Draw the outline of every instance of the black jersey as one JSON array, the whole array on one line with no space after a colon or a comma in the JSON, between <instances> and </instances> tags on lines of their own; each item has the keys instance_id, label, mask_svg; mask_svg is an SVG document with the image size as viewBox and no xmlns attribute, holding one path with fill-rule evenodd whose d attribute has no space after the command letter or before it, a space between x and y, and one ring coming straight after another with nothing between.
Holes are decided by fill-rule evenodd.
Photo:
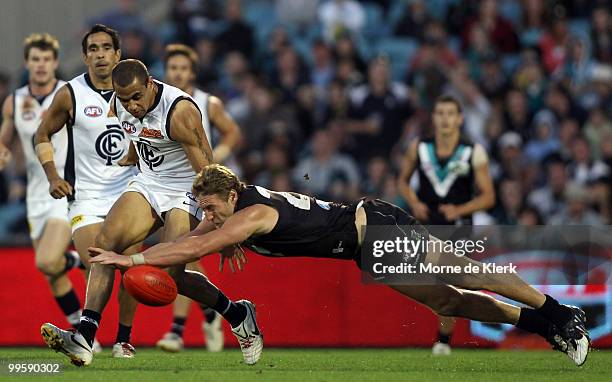
<instances>
[{"instance_id":1,"label":"black jersey","mask_svg":"<svg viewBox=\"0 0 612 382\"><path fill-rule=\"evenodd\" d=\"M299 256L344 259L354 259L358 246L357 230L355 226L355 219L356 205L346 205L318 200L302 194L271 191L259 186L248 185L240 194L236 205L235 212L256 204L268 205L278 211L278 220L273 230L266 234L257 236L253 236L243 243L244 246L264 256L295 257Z\"/></svg>"},{"instance_id":2,"label":"black jersey","mask_svg":"<svg viewBox=\"0 0 612 382\"><path fill-rule=\"evenodd\" d=\"M418 146L417 165L419 180L419 188L417 195L421 201L428 206L430 220L424 223L442 225L461 223L459 224L471 224L471 217L463 217L460 222L453 222L446 220L444 216L438 209L441 204L464 204L473 198L475 191L472 160L474 145L465 138L461 138L452 155L448 158L439 158L436 154L434 138L421 140Z\"/></svg>"}]
</instances>

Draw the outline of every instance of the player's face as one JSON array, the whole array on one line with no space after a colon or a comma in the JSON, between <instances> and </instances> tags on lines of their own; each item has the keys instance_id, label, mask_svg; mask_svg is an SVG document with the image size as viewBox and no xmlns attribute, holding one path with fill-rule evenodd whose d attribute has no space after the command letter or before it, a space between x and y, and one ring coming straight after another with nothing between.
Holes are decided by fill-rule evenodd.
<instances>
[{"instance_id":1,"label":"player's face","mask_svg":"<svg viewBox=\"0 0 612 382\"><path fill-rule=\"evenodd\" d=\"M30 49L25 65L29 73L29 81L39 86L43 86L51 82L55 77L55 72L58 66L58 60L55 58L52 50L44 50L34 47Z\"/></svg>"},{"instance_id":2,"label":"player's face","mask_svg":"<svg viewBox=\"0 0 612 382\"><path fill-rule=\"evenodd\" d=\"M146 84L142 84L136 77L133 82L126 87L121 87L117 85L114 85L115 95L125 109L134 117L140 119L144 118L149 107L153 104L155 96L153 89L153 81L148 77Z\"/></svg>"},{"instance_id":3,"label":"player's face","mask_svg":"<svg viewBox=\"0 0 612 382\"><path fill-rule=\"evenodd\" d=\"M230 217L234 212L235 200L235 194L233 190L227 200L225 200L218 195L214 194L212 195L201 195L198 199L199 205L205 213L205 219L214 223L217 228L222 226L226 219Z\"/></svg>"},{"instance_id":4,"label":"player's face","mask_svg":"<svg viewBox=\"0 0 612 382\"><path fill-rule=\"evenodd\" d=\"M459 111L456 105L451 102L440 102L435 105L432 118L435 129L440 132L446 133L450 133L458 130L463 122L463 115Z\"/></svg>"},{"instance_id":5,"label":"player's face","mask_svg":"<svg viewBox=\"0 0 612 382\"><path fill-rule=\"evenodd\" d=\"M192 68L191 62L185 55L174 55L167 60L166 67L166 81L171 85L179 88L185 92L195 78Z\"/></svg>"},{"instance_id":6,"label":"player's face","mask_svg":"<svg viewBox=\"0 0 612 382\"><path fill-rule=\"evenodd\" d=\"M106 79L111 75L113 67L117 64L120 59L121 51L114 48L111 36L103 32L99 32L90 35L87 39L87 46L86 53L84 56L84 60L90 71L92 73L97 77L101 79Z\"/></svg>"}]
</instances>

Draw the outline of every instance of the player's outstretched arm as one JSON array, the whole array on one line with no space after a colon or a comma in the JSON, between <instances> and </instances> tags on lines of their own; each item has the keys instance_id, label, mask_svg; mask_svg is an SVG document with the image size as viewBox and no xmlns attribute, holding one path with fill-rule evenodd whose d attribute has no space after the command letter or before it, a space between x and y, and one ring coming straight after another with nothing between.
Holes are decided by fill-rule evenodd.
<instances>
[{"instance_id":1,"label":"player's outstretched arm","mask_svg":"<svg viewBox=\"0 0 612 382\"><path fill-rule=\"evenodd\" d=\"M263 205L253 205L242 210L228 218L221 227L203 235L184 237L172 243L161 243L150 248L142 253L133 255L128 257L97 248L89 248L92 263L110 264L123 267L145 264L162 267L189 263L209 254L216 253L230 246L241 243L251 236L264 234L270 232L274 227L278 218L278 212L271 207Z\"/></svg>"},{"instance_id":2,"label":"player's outstretched arm","mask_svg":"<svg viewBox=\"0 0 612 382\"><path fill-rule=\"evenodd\" d=\"M213 151L213 157L215 162L219 163L223 163L236 148L240 142L242 137L239 127L232 117L227 112L224 107L223 102L218 98L214 96L210 96L208 99L208 109L210 121L221 132L221 140Z\"/></svg>"},{"instance_id":3,"label":"player's outstretched arm","mask_svg":"<svg viewBox=\"0 0 612 382\"><path fill-rule=\"evenodd\" d=\"M50 141L51 137L62 129L71 119L71 113L73 106L71 95L67 85L64 85L55 95L51 104L34 136L34 143L37 156L44 170L50 185L50 193L54 198L58 199L68 195L71 195L73 191L71 185L60 177L55 166L53 154L53 148Z\"/></svg>"},{"instance_id":4,"label":"player's outstretched arm","mask_svg":"<svg viewBox=\"0 0 612 382\"><path fill-rule=\"evenodd\" d=\"M11 159L11 154L8 147L12 140L15 128L13 115L14 111L13 108L14 96L12 95L7 96L2 107L2 124L0 128L0 170L2 170Z\"/></svg>"},{"instance_id":5,"label":"player's outstretched arm","mask_svg":"<svg viewBox=\"0 0 612 382\"><path fill-rule=\"evenodd\" d=\"M170 128L169 132L170 138L180 143L194 171L198 173L207 165L213 163L213 158L212 151L205 134L202 124L201 115L195 104L186 99L178 102L170 117Z\"/></svg>"},{"instance_id":6,"label":"player's outstretched arm","mask_svg":"<svg viewBox=\"0 0 612 382\"><path fill-rule=\"evenodd\" d=\"M398 182L398 186L400 194L406 201L417 219L423 221L428 219L429 212L427 206L420 201L414 190L410 185L410 180L417 166L418 148L419 141L416 140L411 143L405 156Z\"/></svg>"}]
</instances>

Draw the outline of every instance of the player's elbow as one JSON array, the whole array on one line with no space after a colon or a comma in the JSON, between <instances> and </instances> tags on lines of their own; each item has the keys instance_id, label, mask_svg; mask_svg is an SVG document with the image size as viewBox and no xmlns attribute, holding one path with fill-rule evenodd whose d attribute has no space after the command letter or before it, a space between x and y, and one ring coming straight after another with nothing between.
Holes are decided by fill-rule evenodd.
<instances>
[{"instance_id":1,"label":"player's elbow","mask_svg":"<svg viewBox=\"0 0 612 382\"><path fill-rule=\"evenodd\" d=\"M495 192L492 190L488 191L490 192L485 193L484 208L482 208L486 210L491 208L494 207L496 201Z\"/></svg>"}]
</instances>

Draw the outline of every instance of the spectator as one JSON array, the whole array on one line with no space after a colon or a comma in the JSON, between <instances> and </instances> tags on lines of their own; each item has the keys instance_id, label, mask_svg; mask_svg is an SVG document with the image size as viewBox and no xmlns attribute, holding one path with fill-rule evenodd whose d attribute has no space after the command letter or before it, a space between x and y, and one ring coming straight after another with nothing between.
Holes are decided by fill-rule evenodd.
<instances>
[{"instance_id":1,"label":"spectator","mask_svg":"<svg viewBox=\"0 0 612 382\"><path fill-rule=\"evenodd\" d=\"M559 136L560 144L561 144L559 153L562 159L566 161L571 160L572 152L572 145L575 138L579 134L580 130L579 125L577 120L572 118L567 118L562 121L560 127Z\"/></svg>"},{"instance_id":2,"label":"spectator","mask_svg":"<svg viewBox=\"0 0 612 382\"><path fill-rule=\"evenodd\" d=\"M404 2L404 9L401 17L395 26L394 31L394 35L402 37L406 37L418 39L420 42L424 42L424 34L425 26L433 20L427 11L426 5L424 0L414 0L410 2Z\"/></svg>"},{"instance_id":3,"label":"spectator","mask_svg":"<svg viewBox=\"0 0 612 382\"><path fill-rule=\"evenodd\" d=\"M354 0L328 0L320 5L318 13L319 19L323 27L324 35L327 41L331 43L340 35L348 31L352 36L359 35L366 22L365 13L361 4Z\"/></svg>"},{"instance_id":4,"label":"spectator","mask_svg":"<svg viewBox=\"0 0 612 382\"><path fill-rule=\"evenodd\" d=\"M589 185L600 181L610 175L610 170L606 164L599 160L594 160L591 155L588 142L583 136L578 135L574 139L572 147L572 161L569 166L570 173L572 177L573 182L580 185Z\"/></svg>"},{"instance_id":5,"label":"spectator","mask_svg":"<svg viewBox=\"0 0 612 382\"><path fill-rule=\"evenodd\" d=\"M239 51L232 51L225 56L223 69L219 81L219 90L225 100L230 100L240 95L240 85L242 80L249 70L249 64L245 57Z\"/></svg>"},{"instance_id":6,"label":"spectator","mask_svg":"<svg viewBox=\"0 0 612 382\"><path fill-rule=\"evenodd\" d=\"M544 104L545 93L548 85L548 81L544 71L541 65L541 60L538 52L534 49L526 49L521 54L521 65L516 72L513 79L514 86L526 94L529 111L533 113L537 112Z\"/></svg>"},{"instance_id":7,"label":"spectator","mask_svg":"<svg viewBox=\"0 0 612 382\"><path fill-rule=\"evenodd\" d=\"M263 171L259 173L255 179L255 184L259 185L266 188L270 188L277 191L272 185L274 177L279 174L286 173L289 171L289 160L285 148L275 144L268 144L264 151L264 161L263 159L264 166Z\"/></svg>"},{"instance_id":8,"label":"spectator","mask_svg":"<svg viewBox=\"0 0 612 382\"><path fill-rule=\"evenodd\" d=\"M499 194L500 200L500 204L496 211L492 212L495 219L496 224L503 225L514 225L518 224L519 214L523 207L524 196L522 190L520 181L510 179L506 179L501 182Z\"/></svg>"},{"instance_id":9,"label":"spectator","mask_svg":"<svg viewBox=\"0 0 612 382\"><path fill-rule=\"evenodd\" d=\"M488 56L483 59L481 63L479 72L481 73L480 79L478 82L479 87L482 91L484 96L493 103L502 103L505 95L509 87L507 76L502 69L499 59L495 56Z\"/></svg>"},{"instance_id":10,"label":"spectator","mask_svg":"<svg viewBox=\"0 0 612 382\"><path fill-rule=\"evenodd\" d=\"M593 48L593 53L594 59L600 63L612 64L612 20L610 17L610 13L608 8L604 6L599 6L594 11L592 15L591 28L591 44Z\"/></svg>"},{"instance_id":11,"label":"spectator","mask_svg":"<svg viewBox=\"0 0 612 382\"><path fill-rule=\"evenodd\" d=\"M356 70L363 74L367 69L367 65L360 55L350 34L346 33L342 34L336 39L333 52L336 63L347 61L351 61L353 65L352 67Z\"/></svg>"},{"instance_id":12,"label":"spectator","mask_svg":"<svg viewBox=\"0 0 612 382\"><path fill-rule=\"evenodd\" d=\"M279 102L283 104L291 104L297 102L298 90L302 85L308 84L308 77L301 59L293 48L288 47L279 51L276 58L276 70L272 73L271 82L272 87L279 90L281 95Z\"/></svg>"},{"instance_id":13,"label":"spectator","mask_svg":"<svg viewBox=\"0 0 612 382\"><path fill-rule=\"evenodd\" d=\"M532 47L537 45L541 38L546 28L546 20L550 19L549 12L549 8L547 7L546 0L527 0L522 2L523 7L522 22L522 31L520 35L520 41L523 46Z\"/></svg>"},{"instance_id":14,"label":"spectator","mask_svg":"<svg viewBox=\"0 0 612 382\"><path fill-rule=\"evenodd\" d=\"M198 0L173 0L171 4L170 15L175 32L174 40L192 47L198 36L207 35L214 32L213 22L220 19L222 14L221 0L208 0L204 1Z\"/></svg>"},{"instance_id":15,"label":"spectator","mask_svg":"<svg viewBox=\"0 0 612 382\"><path fill-rule=\"evenodd\" d=\"M333 78L334 74L334 64L330 49L323 40L315 40L312 45L312 57L313 61L310 70L310 82L314 87L317 100L322 103L325 97L325 93L329 84Z\"/></svg>"},{"instance_id":16,"label":"spectator","mask_svg":"<svg viewBox=\"0 0 612 382\"><path fill-rule=\"evenodd\" d=\"M216 92L216 89L218 85L219 75L217 68L216 55L216 48L214 40L210 38L202 37L195 42L195 49L198 55L197 82L198 86L212 93Z\"/></svg>"},{"instance_id":17,"label":"spectator","mask_svg":"<svg viewBox=\"0 0 612 382\"><path fill-rule=\"evenodd\" d=\"M526 159L537 163L542 162L543 159L558 151L560 147L560 143L556 136L556 121L553 114L548 111L543 110L534 117L533 137L527 144L525 150Z\"/></svg>"},{"instance_id":18,"label":"spectator","mask_svg":"<svg viewBox=\"0 0 612 382\"><path fill-rule=\"evenodd\" d=\"M347 124L348 132L352 135L354 142L351 150L354 156L360 163L365 164L369 158L382 154L388 154L399 139L404 127L412 113L412 107L409 100L407 88L402 84L390 81L389 64L388 59L378 57L371 62L368 71L368 83L352 90L350 94L351 107L349 115L354 122Z\"/></svg>"},{"instance_id":19,"label":"spectator","mask_svg":"<svg viewBox=\"0 0 612 382\"><path fill-rule=\"evenodd\" d=\"M293 180L299 188L303 192L324 198L340 198L344 200L356 199L359 194L359 189L360 179L358 170L354 161L348 156L338 153L337 148L337 142L333 139L333 135L326 130L319 130L313 136L311 141L312 153L300 161L295 168L293 172ZM339 185L346 188L343 190L337 190Z\"/></svg>"},{"instance_id":20,"label":"spectator","mask_svg":"<svg viewBox=\"0 0 612 382\"><path fill-rule=\"evenodd\" d=\"M252 27L245 22L242 18L242 11L241 0L228 0L226 4L225 13L225 17L228 24L223 32L221 32L217 38L216 43L221 54L225 54L237 51L241 53L249 60L253 56L254 40L254 33Z\"/></svg>"},{"instance_id":21,"label":"spectator","mask_svg":"<svg viewBox=\"0 0 612 382\"><path fill-rule=\"evenodd\" d=\"M500 165L499 178L503 179L506 178L516 180L521 179L522 175L524 162L522 149L523 141L518 133L514 132L506 132L499 138L498 143L500 158Z\"/></svg>"},{"instance_id":22,"label":"spectator","mask_svg":"<svg viewBox=\"0 0 612 382\"><path fill-rule=\"evenodd\" d=\"M562 68L566 59L567 51L567 47L569 46L570 36L567 21L563 16L552 20L549 28L542 37L539 43L539 47L542 53L542 59L547 73L553 74Z\"/></svg>"},{"instance_id":23,"label":"spectator","mask_svg":"<svg viewBox=\"0 0 612 382\"><path fill-rule=\"evenodd\" d=\"M519 44L517 35L511 23L499 15L498 13L496 0L483 0L479 3L477 16L473 17L467 24L463 31L462 37L463 41L463 50L466 51L469 46L470 37L472 33L472 29L479 26L484 29L491 40L492 44L498 52L506 54L515 53L519 51Z\"/></svg>"},{"instance_id":24,"label":"spectator","mask_svg":"<svg viewBox=\"0 0 612 382\"><path fill-rule=\"evenodd\" d=\"M579 184L570 183L566 188L564 193L565 205L561 211L550 219L549 224L556 225L599 225L603 224L601 217L590 208L589 205L591 197L587 189Z\"/></svg>"},{"instance_id":25,"label":"spectator","mask_svg":"<svg viewBox=\"0 0 612 382\"><path fill-rule=\"evenodd\" d=\"M612 134L612 123L606 116L604 112L601 108L597 107L592 109L584 129L584 133L586 138L589 143L590 153L594 160L598 160L601 159L601 143L604 137Z\"/></svg>"},{"instance_id":26,"label":"spectator","mask_svg":"<svg viewBox=\"0 0 612 382\"><path fill-rule=\"evenodd\" d=\"M315 23L317 16L317 10L319 6L319 0L275 0L275 10L279 23L283 25L294 25L301 30L305 30Z\"/></svg>"}]
</instances>

